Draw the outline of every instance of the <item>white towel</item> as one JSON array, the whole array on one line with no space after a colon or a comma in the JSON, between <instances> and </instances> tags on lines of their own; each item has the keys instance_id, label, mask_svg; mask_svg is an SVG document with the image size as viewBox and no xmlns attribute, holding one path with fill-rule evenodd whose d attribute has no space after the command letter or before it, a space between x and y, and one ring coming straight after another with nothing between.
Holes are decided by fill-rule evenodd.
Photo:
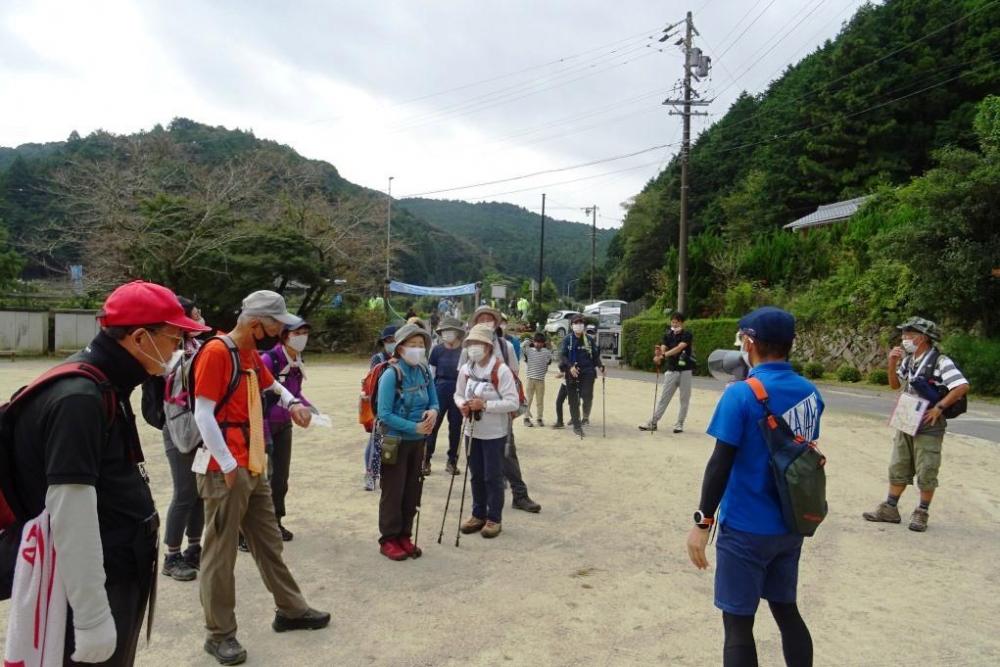
<instances>
[{"instance_id":1,"label":"white towel","mask_svg":"<svg viewBox=\"0 0 1000 667\"><path fill-rule=\"evenodd\" d=\"M58 574L55 549L51 534L49 513L45 510L24 526L15 568L3 664L15 667L57 667L63 664L64 645L68 610L68 604L64 586Z\"/></svg>"}]
</instances>

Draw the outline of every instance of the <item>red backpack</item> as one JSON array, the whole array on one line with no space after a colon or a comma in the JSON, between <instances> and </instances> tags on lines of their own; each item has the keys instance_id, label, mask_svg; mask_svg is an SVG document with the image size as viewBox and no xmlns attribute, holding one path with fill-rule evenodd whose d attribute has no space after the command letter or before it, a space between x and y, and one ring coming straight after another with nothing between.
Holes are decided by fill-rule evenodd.
<instances>
[{"instance_id":1,"label":"red backpack","mask_svg":"<svg viewBox=\"0 0 1000 667\"><path fill-rule=\"evenodd\" d=\"M379 381L386 370L391 366L397 374L397 385L402 383L402 372L393 360L388 360L377 364L371 368L362 381L362 391L359 401L359 423L363 425L366 432L372 433L377 417L377 397Z\"/></svg>"}]
</instances>

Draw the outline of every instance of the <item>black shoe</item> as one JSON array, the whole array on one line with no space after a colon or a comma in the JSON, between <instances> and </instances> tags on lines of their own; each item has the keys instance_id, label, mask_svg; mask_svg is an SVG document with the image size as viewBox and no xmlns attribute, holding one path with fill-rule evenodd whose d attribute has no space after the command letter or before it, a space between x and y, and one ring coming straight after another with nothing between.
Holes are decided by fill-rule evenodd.
<instances>
[{"instance_id":1,"label":"black shoe","mask_svg":"<svg viewBox=\"0 0 1000 667\"><path fill-rule=\"evenodd\" d=\"M183 554L179 553L169 554L165 556L162 574L170 577L178 581L193 581L197 576L197 570L189 565L184 558Z\"/></svg>"},{"instance_id":2,"label":"black shoe","mask_svg":"<svg viewBox=\"0 0 1000 667\"><path fill-rule=\"evenodd\" d=\"M445 473L452 475L457 475L461 474L456 462L449 462L446 466Z\"/></svg>"},{"instance_id":3,"label":"black shoe","mask_svg":"<svg viewBox=\"0 0 1000 667\"><path fill-rule=\"evenodd\" d=\"M559 421L552 426L553 429L561 429L565 428L565 426L563 422Z\"/></svg>"},{"instance_id":4,"label":"black shoe","mask_svg":"<svg viewBox=\"0 0 1000 667\"><path fill-rule=\"evenodd\" d=\"M538 427L544 427L544 423L542 419L540 418L536 421Z\"/></svg>"},{"instance_id":5,"label":"black shoe","mask_svg":"<svg viewBox=\"0 0 1000 667\"><path fill-rule=\"evenodd\" d=\"M589 419L590 418L584 418L581 423L582 426L585 427L589 427L590 424Z\"/></svg>"},{"instance_id":6,"label":"black shoe","mask_svg":"<svg viewBox=\"0 0 1000 667\"><path fill-rule=\"evenodd\" d=\"M239 537L238 548L240 552L249 553L250 551L248 544L244 535L240 532Z\"/></svg>"},{"instance_id":7,"label":"black shoe","mask_svg":"<svg viewBox=\"0 0 1000 667\"><path fill-rule=\"evenodd\" d=\"M676 426L673 430L674 435L675 434L678 434L683 432L683 428L677 427Z\"/></svg>"},{"instance_id":8,"label":"black shoe","mask_svg":"<svg viewBox=\"0 0 1000 667\"><path fill-rule=\"evenodd\" d=\"M421 472L424 477L430 476L432 472L431 461L427 461L423 464Z\"/></svg>"},{"instance_id":9,"label":"black shoe","mask_svg":"<svg viewBox=\"0 0 1000 667\"><path fill-rule=\"evenodd\" d=\"M295 618L290 618L283 616L280 612L276 613L272 626L275 632L282 632L298 630L313 630L325 628L329 625L331 618L330 612L321 612L310 608L301 617Z\"/></svg>"},{"instance_id":10,"label":"black shoe","mask_svg":"<svg viewBox=\"0 0 1000 667\"><path fill-rule=\"evenodd\" d=\"M533 427L534 425L531 419L525 416L524 421L524 425L527 427Z\"/></svg>"},{"instance_id":11,"label":"black shoe","mask_svg":"<svg viewBox=\"0 0 1000 667\"><path fill-rule=\"evenodd\" d=\"M647 424L642 424L637 427L641 430L646 431L654 432L658 429L656 424L645 423Z\"/></svg>"},{"instance_id":12,"label":"black shoe","mask_svg":"<svg viewBox=\"0 0 1000 667\"><path fill-rule=\"evenodd\" d=\"M283 542L289 542L293 540L294 534L290 531L285 528L279 520L278 525Z\"/></svg>"},{"instance_id":13,"label":"black shoe","mask_svg":"<svg viewBox=\"0 0 1000 667\"><path fill-rule=\"evenodd\" d=\"M582 426L574 426L573 428L573 432L582 439L585 435Z\"/></svg>"},{"instance_id":14,"label":"black shoe","mask_svg":"<svg viewBox=\"0 0 1000 667\"><path fill-rule=\"evenodd\" d=\"M202 548L200 544L195 545L189 545L182 554L187 564L195 570L200 570L200 557L202 552Z\"/></svg>"},{"instance_id":15,"label":"black shoe","mask_svg":"<svg viewBox=\"0 0 1000 667\"><path fill-rule=\"evenodd\" d=\"M247 658L247 652L234 637L219 641L210 639L206 640L204 647L205 651L211 655L222 665L234 665L244 663Z\"/></svg>"},{"instance_id":16,"label":"black shoe","mask_svg":"<svg viewBox=\"0 0 1000 667\"><path fill-rule=\"evenodd\" d=\"M526 495L513 498L512 505L513 508L532 513L537 513L541 511L541 506Z\"/></svg>"}]
</instances>

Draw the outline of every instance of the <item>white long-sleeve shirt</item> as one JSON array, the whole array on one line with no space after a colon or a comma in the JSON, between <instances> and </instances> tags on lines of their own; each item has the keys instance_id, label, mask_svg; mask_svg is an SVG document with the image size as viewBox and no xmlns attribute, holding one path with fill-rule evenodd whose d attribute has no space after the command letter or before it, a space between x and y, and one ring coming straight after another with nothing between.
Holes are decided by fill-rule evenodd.
<instances>
[{"instance_id":1,"label":"white long-sleeve shirt","mask_svg":"<svg viewBox=\"0 0 1000 667\"><path fill-rule=\"evenodd\" d=\"M511 421L510 414L519 408L519 399L517 389L511 369L495 357L491 357L485 361L485 366L468 362L460 367L456 386L455 403L461 408L468 401L474 398L480 398L486 403L480 420L469 419L466 426L466 435L485 440L503 438L509 434ZM494 365L498 366L497 377L499 391L491 381Z\"/></svg>"}]
</instances>

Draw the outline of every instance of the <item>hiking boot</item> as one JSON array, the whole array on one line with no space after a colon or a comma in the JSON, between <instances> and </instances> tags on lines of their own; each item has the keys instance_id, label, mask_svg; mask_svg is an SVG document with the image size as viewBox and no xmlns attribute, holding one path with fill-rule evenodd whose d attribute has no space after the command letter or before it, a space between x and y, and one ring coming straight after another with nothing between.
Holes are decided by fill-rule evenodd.
<instances>
[{"instance_id":1,"label":"hiking boot","mask_svg":"<svg viewBox=\"0 0 1000 667\"><path fill-rule=\"evenodd\" d=\"M532 513L539 513L542 507L525 494L524 496L515 497L512 501L512 508L517 509Z\"/></svg>"},{"instance_id":2,"label":"hiking boot","mask_svg":"<svg viewBox=\"0 0 1000 667\"><path fill-rule=\"evenodd\" d=\"M190 545L182 553L182 555L189 566L196 570L200 570L200 557L202 552L202 548L200 544Z\"/></svg>"},{"instance_id":3,"label":"hiking boot","mask_svg":"<svg viewBox=\"0 0 1000 667\"><path fill-rule=\"evenodd\" d=\"M493 538L500 534L502 529L500 523L491 521L487 521L481 531L482 537L488 539Z\"/></svg>"},{"instance_id":4,"label":"hiking boot","mask_svg":"<svg viewBox=\"0 0 1000 667\"><path fill-rule=\"evenodd\" d=\"M457 465L457 463L453 462L449 462L446 466L445 470L447 474L456 475L462 474Z\"/></svg>"},{"instance_id":5,"label":"hiking boot","mask_svg":"<svg viewBox=\"0 0 1000 667\"><path fill-rule=\"evenodd\" d=\"M315 630L324 628L328 626L331 619L331 614L327 612L323 612L310 608L303 615L296 618L290 618L281 614L280 612L276 612L272 627L275 632L283 632L299 630Z\"/></svg>"},{"instance_id":6,"label":"hiking boot","mask_svg":"<svg viewBox=\"0 0 1000 667\"><path fill-rule=\"evenodd\" d=\"M365 491L374 491L375 487L375 480L373 475L367 472L364 476L364 485L363 487Z\"/></svg>"},{"instance_id":7,"label":"hiking boot","mask_svg":"<svg viewBox=\"0 0 1000 667\"><path fill-rule=\"evenodd\" d=\"M421 470L421 474L425 477L431 475L432 470L430 461L426 461L423 465Z\"/></svg>"},{"instance_id":8,"label":"hiking boot","mask_svg":"<svg viewBox=\"0 0 1000 667\"><path fill-rule=\"evenodd\" d=\"M193 581L197 576L197 570L189 565L181 552L172 554L169 554L165 556L162 574L178 581Z\"/></svg>"},{"instance_id":9,"label":"hiking boot","mask_svg":"<svg viewBox=\"0 0 1000 667\"><path fill-rule=\"evenodd\" d=\"M590 422L589 418L584 418L580 424L584 427L588 427L590 426Z\"/></svg>"},{"instance_id":10,"label":"hiking boot","mask_svg":"<svg viewBox=\"0 0 1000 667\"><path fill-rule=\"evenodd\" d=\"M657 424L648 422L647 423L639 425L637 429L644 431L655 432L657 429Z\"/></svg>"},{"instance_id":11,"label":"hiking boot","mask_svg":"<svg viewBox=\"0 0 1000 667\"><path fill-rule=\"evenodd\" d=\"M534 425L531 419L525 416L524 421L524 425L527 427L533 427Z\"/></svg>"},{"instance_id":12,"label":"hiking boot","mask_svg":"<svg viewBox=\"0 0 1000 667\"><path fill-rule=\"evenodd\" d=\"M290 531L285 528L279 520L278 526L283 542L289 542L293 540L294 534Z\"/></svg>"},{"instance_id":13,"label":"hiking boot","mask_svg":"<svg viewBox=\"0 0 1000 667\"><path fill-rule=\"evenodd\" d=\"M574 434L575 434L581 438L583 438L585 434L584 433L582 426L577 425L573 425L573 430Z\"/></svg>"},{"instance_id":14,"label":"hiking boot","mask_svg":"<svg viewBox=\"0 0 1000 667\"><path fill-rule=\"evenodd\" d=\"M566 427L562 421L557 421L552 427L554 429L562 429Z\"/></svg>"},{"instance_id":15,"label":"hiking boot","mask_svg":"<svg viewBox=\"0 0 1000 667\"><path fill-rule=\"evenodd\" d=\"M679 434L683 432L683 427L681 426L676 426L672 429L674 434Z\"/></svg>"},{"instance_id":16,"label":"hiking boot","mask_svg":"<svg viewBox=\"0 0 1000 667\"><path fill-rule=\"evenodd\" d=\"M862 517L868 521L875 522L901 523L901 518L897 507L891 506L886 502L882 501L872 512L864 512Z\"/></svg>"},{"instance_id":17,"label":"hiking boot","mask_svg":"<svg viewBox=\"0 0 1000 667\"><path fill-rule=\"evenodd\" d=\"M207 639L204 645L204 650L215 658L221 665L233 665L240 664L246 661L247 657L247 653L234 636L220 641L216 641L211 639Z\"/></svg>"},{"instance_id":18,"label":"hiking boot","mask_svg":"<svg viewBox=\"0 0 1000 667\"><path fill-rule=\"evenodd\" d=\"M912 531L919 532L926 532L929 518L929 512L921 508L917 507L911 515L908 528Z\"/></svg>"},{"instance_id":19,"label":"hiking boot","mask_svg":"<svg viewBox=\"0 0 1000 667\"><path fill-rule=\"evenodd\" d=\"M540 427L544 427L544 423L542 419L540 417L536 422L537 426Z\"/></svg>"},{"instance_id":20,"label":"hiking boot","mask_svg":"<svg viewBox=\"0 0 1000 667\"><path fill-rule=\"evenodd\" d=\"M486 520L473 516L472 516L463 522L460 528L461 533L466 534L471 534L480 531L486 524Z\"/></svg>"},{"instance_id":21,"label":"hiking boot","mask_svg":"<svg viewBox=\"0 0 1000 667\"><path fill-rule=\"evenodd\" d=\"M398 539L398 544L402 550L406 553L408 557L416 559L422 555L422 550L413 543L410 537L402 537Z\"/></svg>"},{"instance_id":22,"label":"hiking boot","mask_svg":"<svg viewBox=\"0 0 1000 667\"><path fill-rule=\"evenodd\" d=\"M400 561L407 559L408 557L407 553L402 549L396 539L389 539L380 545L380 553L391 560Z\"/></svg>"},{"instance_id":23,"label":"hiking boot","mask_svg":"<svg viewBox=\"0 0 1000 667\"><path fill-rule=\"evenodd\" d=\"M240 552L249 553L250 551L249 546L244 535L241 533L239 534L238 549Z\"/></svg>"}]
</instances>

